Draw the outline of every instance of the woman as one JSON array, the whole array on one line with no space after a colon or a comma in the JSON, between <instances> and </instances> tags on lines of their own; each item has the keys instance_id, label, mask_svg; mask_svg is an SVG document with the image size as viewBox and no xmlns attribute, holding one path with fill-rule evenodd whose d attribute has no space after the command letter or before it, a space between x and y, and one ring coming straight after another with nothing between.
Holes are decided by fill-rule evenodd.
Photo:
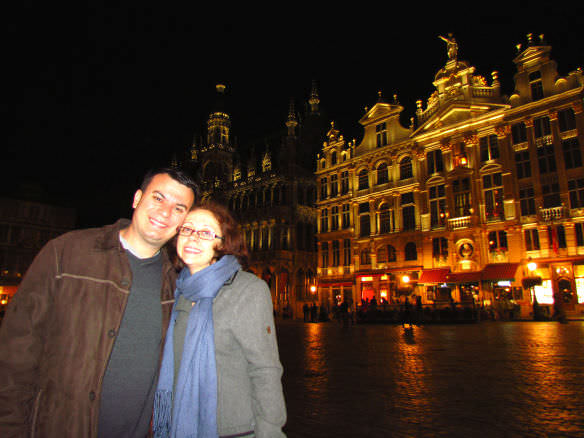
<instances>
[{"instance_id":1,"label":"woman","mask_svg":"<svg viewBox=\"0 0 584 438\"><path fill-rule=\"evenodd\" d=\"M287 419L281 383L282 367L279 359L270 293L265 281L241 269L247 258L247 253L236 223L227 210L218 204L208 203L191 210L179 230L176 245L178 255L184 265L177 281L174 306L165 344L160 376L156 393L153 428L155 437L185 438L190 437L283 437L282 427Z\"/></svg>"}]
</instances>

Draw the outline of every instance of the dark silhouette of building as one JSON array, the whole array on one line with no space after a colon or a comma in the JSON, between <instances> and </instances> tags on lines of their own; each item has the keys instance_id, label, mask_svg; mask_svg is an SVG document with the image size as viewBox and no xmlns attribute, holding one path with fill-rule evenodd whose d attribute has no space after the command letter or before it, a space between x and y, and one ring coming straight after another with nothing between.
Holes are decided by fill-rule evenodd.
<instances>
[{"instance_id":1,"label":"dark silhouette of building","mask_svg":"<svg viewBox=\"0 0 584 438\"><path fill-rule=\"evenodd\" d=\"M203 199L211 198L227 205L239 222L246 243L252 256L250 270L265 280L270 285L275 309L281 315L301 318L303 304L314 299L310 287L316 283L316 247L315 242L316 226L314 165L325 131L317 88L313 84L306 111L297 114L293 101L289 104L288 118L284 121L285 131L264 138L261 142L240 146L235 143L231 127L231 117L226 106L226 86L220 83L217 87L217 101L208 119L206 140L200 140L192 145L190 159L186 164L200 180Z\"/></svg>"}]
</instances>

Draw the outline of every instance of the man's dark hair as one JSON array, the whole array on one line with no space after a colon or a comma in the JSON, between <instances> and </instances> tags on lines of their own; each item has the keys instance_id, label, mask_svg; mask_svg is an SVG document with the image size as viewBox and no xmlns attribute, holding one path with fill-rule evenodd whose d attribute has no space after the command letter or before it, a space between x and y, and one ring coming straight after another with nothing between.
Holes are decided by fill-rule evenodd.
<instances>
[{"instance_id":1,"label":"man's dark hair","mask_svg":"<svg viewBox=\"0 0 584 438\"><path fill-rule=\"evenodd\" d=\"M144 178L140 187L140 191L144 192L152 180L156 175L163 174L168 174L172 179L185 186L193 190L194 194L194 198L195 202L199 199L200 191L199 187L192 177L182 169L171 167L161 168L155 169L148 171Z\"/></svg>"}]
</instances>

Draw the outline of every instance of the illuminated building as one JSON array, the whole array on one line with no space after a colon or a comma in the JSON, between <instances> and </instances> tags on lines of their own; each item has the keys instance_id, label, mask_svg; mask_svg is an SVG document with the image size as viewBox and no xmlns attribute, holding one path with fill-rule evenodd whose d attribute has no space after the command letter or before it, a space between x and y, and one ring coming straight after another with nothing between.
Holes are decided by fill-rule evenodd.
<instances>
[{"instance_id":1,"label":"illuminated building","mask_svg":"<svg viewBox=\"0 0 584 438\"><path fill-rule=\"evenodd\" d=\"M543 283L534 287L539 304L550 305L555 302L563 312L580 314L584 309L584 169L582 161L584 140L583 94L584 80L581 69L559 77L556 63L551 58L551 46L529 35L527 47L519 47L516 59L515 90L510 97L502 95L497 71L492 73L490 83L466 62L459 59L455 38L443 38L448 44L448 59L432 81L435 88L425 106L418 100L416 118L407 129L400 124L401 107L396 96L387 101L379 92L379 100L358 120L365 130L360 143L346 141L333 124L317 159L318 293L321 304L331 307L346 299L355 305L372 298L398 306L406 298L421 297L422 304L435 306L456 305L493 307L501 316L518 315L528 318L532 309L530 290L522 288L522 278L538 275ZM530 260L538 265L533 274L526 268Z\"/></svg>"},{"instance_id":2,"label":"illuminated building","mask_svg":"<svg viewBox=\"0 0 584 438\"><path fill-rule=\"evenodd\" d=\"M42 247L51 239L73 229L76 218L76 213L74 209L56 206L27 200L0 198L0 310L2 310L16 290L23 276Z\"/></svg>"},{"instance_id":3,"label":"illuminated building","mask_svg":"<svg viewBox=\"0 0 584 438\"><path fill-rule=\"evenodd\" d=\"M219 85L216 105L207 122L207 140L194 144L191 149L190 165L200 177L203 199L211 198L226 205L238 220L246 243L251 253L251 265L249 270L264 279L270 286L275 309L280 313L296 317L301 316L303 303L315 299L309 288L316 284L316 256L315 233L316 229L314 161L325 131L320 112L318 93L314 84L308 103L306 112L299 117L292 102L290 104L284 133L278 133L269 140L265 140L260 148L248 144L244 149L234 144L229 113L225 108L225 86Z\"/></svg>"}]
</instances>

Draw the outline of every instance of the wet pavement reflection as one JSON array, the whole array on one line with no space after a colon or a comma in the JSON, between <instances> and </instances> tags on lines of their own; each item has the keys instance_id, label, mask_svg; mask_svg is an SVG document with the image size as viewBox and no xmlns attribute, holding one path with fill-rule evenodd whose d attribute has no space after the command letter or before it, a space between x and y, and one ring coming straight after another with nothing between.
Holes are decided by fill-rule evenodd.
<instances>
[{"instance_id":1,"label":"wet pavement reflection","mask_svg":"<svg viewBox=\"0 0 584 438\"><path fill-rule=\"evenodd\" d=\"M280 354L285 369L283 381L288 411L287 435L292 438L301 437L584 437L584 321L575 321L565 324L550 322L488 322L464 325L434 325L415 327L410 332L398 325L358 325L345 328L334 322L313 324L285 320L278 323Z\"/></svg>"}]
</instances>

